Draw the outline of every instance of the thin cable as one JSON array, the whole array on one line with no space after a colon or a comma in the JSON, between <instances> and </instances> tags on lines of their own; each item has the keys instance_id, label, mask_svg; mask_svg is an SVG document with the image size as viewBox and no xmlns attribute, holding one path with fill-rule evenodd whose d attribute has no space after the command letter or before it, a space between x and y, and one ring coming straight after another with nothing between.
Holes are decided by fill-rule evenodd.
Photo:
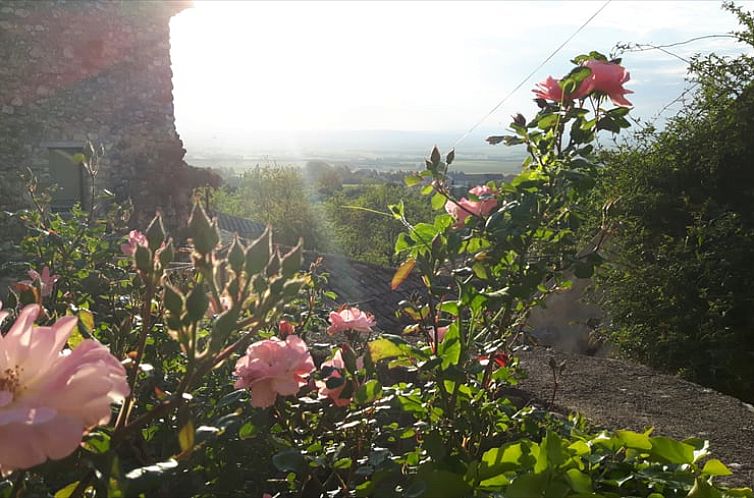
<instances>
[{"instance_id":1,"label":"thin cable","mask_svg":"<svg viewBox=\"0 0 754 498\"><path fill-rule=\"evenodd\" d=\"M479 126L493 114L517 91L546 64L579 33L598 15L599 15L612 0L608 0L595 12L572 34L563 42L545 59L533 70L510 92L490 111L455 142L451 148L455 148L464 140Z\"/></svg>"}]
</instances>

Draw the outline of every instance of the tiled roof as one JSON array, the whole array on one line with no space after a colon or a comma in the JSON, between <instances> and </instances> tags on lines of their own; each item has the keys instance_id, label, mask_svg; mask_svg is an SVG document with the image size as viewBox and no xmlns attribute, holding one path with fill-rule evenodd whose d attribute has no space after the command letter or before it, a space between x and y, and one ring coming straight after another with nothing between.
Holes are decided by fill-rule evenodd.
<instances>
[{"instance_id":1,"label":"tiled roof","mask_svg":"<svg viewBox=\"0 0 754 498\"><path fill-rule=\"evenodd\" d=\"M265 225L264 224L236 216L218 212L215 216L218 222L218 227L221 231L225 231L231 233L237 233L239 237L246 239L254 240L261 236L265 229Z\"/></svg>"},{"instance_id":2,"label":"tiled roof","mask_svg":"<svg viewBox=\"0 0 754 498\"><path fill-rule=\"evenodd\" d=\"M328 282L326 288L335 292L339 296L333 306L344 304L357 305L360 309L373 313L377 321L378 328L386 332L400 334L402 326L408 323L395 315L399 302L410 298L414 294L422 294L424 286L417 274L412 274L395 290L391 290L391 282L396 269L358 261L338 255L318 254L308 251L305 255L306 264L319 257L322 258L321 270L328 274Z\"/></svg>"}]
</instances>

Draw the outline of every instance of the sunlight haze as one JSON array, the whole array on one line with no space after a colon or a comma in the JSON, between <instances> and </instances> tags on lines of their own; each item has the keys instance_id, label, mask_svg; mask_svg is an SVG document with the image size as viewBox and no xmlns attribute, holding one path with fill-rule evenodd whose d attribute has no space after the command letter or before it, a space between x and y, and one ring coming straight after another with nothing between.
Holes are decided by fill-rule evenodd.
<instances>
[{"instance_id":1,"label":"sunlight haze","mask_svg":"<svg viewBox=\"0 0 754 498\"><path fill-rule=\"evenodd\" d=\"M462 133L475 123L603 4L596 2L195 2L195 7L182 12L171 21L171 35L176 124L190 151L194 144L215 140L285 140L285 133L317 131L323 133L351 130L396 130ZM560 76L569 69L568 58L593 49L609 54L618 42L665 44L705 35L727 33L736 28L735 17L721 10L719 2L612 2L480 128L488 130L506 126L514 112L532 113L530 88L548 75ZM683 91L686 63L657 50L624 54L624 65L630 69L632 78L627 86L636 92L631 97L637 116L651 117ZM697 52L735 53L738 49L730 38L712 38L668 49L685 58Z\"/></svg>"}]
</instances>

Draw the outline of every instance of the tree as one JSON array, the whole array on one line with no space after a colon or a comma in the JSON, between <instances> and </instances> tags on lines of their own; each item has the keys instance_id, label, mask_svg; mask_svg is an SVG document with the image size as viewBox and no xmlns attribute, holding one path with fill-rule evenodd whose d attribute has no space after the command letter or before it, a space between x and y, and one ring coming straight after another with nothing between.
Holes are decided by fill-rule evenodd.
<instances>
[{"instance_id":1,"label":"tree","mask_svg":"<svg viewBox=\"0 0 754 498\"><path fill-rule=\"evenodd\" d=\"M322 224L318 215L318 209L312 202L303 177L298 169L293 167L257 167L243 174L238 186L234 190L226 189L219 191L214 199L217 210L271 225L276 241L288 245L295 245L299 237L303 237L306 249L326 249L327 245L321 230Z\"/></svg>"},{"instance_id":2,"label":"tree","mask_svg":"<svg viewBox=\"0 0 754 498\"><path fill-rule=\"evenodd\" d=\"M599 205L614 202L610 212L615 235L607 251L609 263L597 274L600 300L608 316L606 331L622 352L657 368L683 374L689 379L749 400L754 400L754 265L754 120L754 60L746 55L731 60L713 55L695 59L691 66L692 81L698 86L691 103L660 132L647 128L636 137L636 141L607 154L598 196ZM750 14L728 3L724 7L736 14L747 30L737 34L740 41L754 46L754 20Z\"/></svg>"},{"instance_id":3,"label":"tree","mask_svg":"<svg viewBox=\"0 0 754 498\"><path fill-rule=\"evenodd\" d=\"M394 251L394 242L405 227L391 216L374 212L386 213L388 205L403 201L406 208L407 218L413 222L432 220L431 209L414 190L409 189L400 184L367 185L357 191L341 192L328 199L324 205L326 214L335 245L334 249L354 258L373 263L393 266L398 263Z\"/></svg>"}]
</instances>

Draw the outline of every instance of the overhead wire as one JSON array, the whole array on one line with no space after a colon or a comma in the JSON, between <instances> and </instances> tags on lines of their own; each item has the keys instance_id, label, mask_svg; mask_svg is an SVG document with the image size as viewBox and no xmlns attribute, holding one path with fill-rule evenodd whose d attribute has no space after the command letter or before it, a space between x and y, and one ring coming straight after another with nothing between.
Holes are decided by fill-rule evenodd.
<instances>
[{"instance_id":1,"label":"overhead wire","mask_svg":"<svg viewBox=\"0 0 754 498\"><path fill-rule=\"evenodd\" d=\"M525 84L561 50L593 20L610 4L612 0L606 0L602 6L598 9L575 31L552 52L539 64L523 79L501 100L486 114L479 120L454 143L451 148L453 149L466 139L469 135L493 114L514 94Z\"/></svg>"}]
</instances>

